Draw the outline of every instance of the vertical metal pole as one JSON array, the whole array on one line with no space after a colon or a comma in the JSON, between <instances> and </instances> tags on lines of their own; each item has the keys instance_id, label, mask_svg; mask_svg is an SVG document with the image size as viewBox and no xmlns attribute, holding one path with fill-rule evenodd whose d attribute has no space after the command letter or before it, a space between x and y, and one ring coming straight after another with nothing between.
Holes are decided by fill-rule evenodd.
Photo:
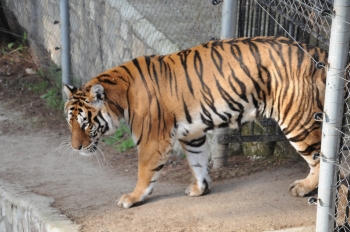
<instances>
[{"instance_id":1,"label":"vertical metal pole","mask_svg":"<svg viewBox=\"0 0 350 232\"><path fill-rule=\"evenodd\" d=\"M238 4L238 0L225 0L227 1L223 1L222 12L222 16L221 35L221 39L231 38L235 37L236 31L237 20Z\"/></svg>"},{"instance_id":2,"label":"vertical metal pole","mask_svg":"<svg viewBox=\"0 0 350 232\"><path fill-rule=\"evenodd\" d=\"M345 83L344 79L345 69L349 48L350 30L350 0L335 0L333 10L334 17L332 21L328 62L329 64L327 76L324 111L322 134L322 140L321 151L322 155L320 161L320 170L318 196L316 231L319 232L333 231L334 222L335 194L336 189L335 186L336 181L335 176L335 171L340 142L340 135L339 131L342 120L344 96L344 87Z\"/></svg>"},{"instance_id":3,"label":"vertical metal pole","mask_svg":"<svg viewBox=\"0 0 350 232\"><path fill-rule=\"evenodd\" d=\"M65 84L71 84L70 75L70 44L69 35L70 31L69 26L69 5L68 0L60 0L60 11L61 31L61 53L62 73L62 83Z\"/></svg>"},{"instance_id":4,"label":"vertical metal pole","mask_svg":"<svg viewBox=\"0 0 350 232\"><path fill-rule=\"evenodd\" d=\"M221 39L232 38L235 36L236 32L237 17L238 7L238 0L223 0L222 13ZM229 136L229 128L218 128L214 130L215 149L212 155L213 165L213 169L219 169L227 164L228 154L227 156L228 150L228 144L218 144L218 135L225 136L223 135Z\"/></svg>"}]
</instances>

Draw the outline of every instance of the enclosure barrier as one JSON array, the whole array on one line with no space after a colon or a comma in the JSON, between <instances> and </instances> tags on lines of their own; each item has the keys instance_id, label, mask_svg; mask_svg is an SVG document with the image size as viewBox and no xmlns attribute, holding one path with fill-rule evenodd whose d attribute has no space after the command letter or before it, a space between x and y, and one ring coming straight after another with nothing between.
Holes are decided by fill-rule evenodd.
<instances>
[{"instance_id":1,"label":"enclosure barrier","mask_svg":"<svg viewBox=\"0 0 350 232\"><path fill-rule=\"evenodd\" d=\"M222 17L221 30L221 34L220 38L222 39L233 38L236 31L237 14L237 10L238 2L236 1L224 1L222 7ZM229 136L230 132L228 128L216 128L213 133L214 135L214 148L211 157L213 165L213 169L218 169L226 165L228 160L228 143L224 144L225 143L218 143L216 138L219 136Z\"/></svg>"},{"instance_id":2,"label":"enclosure barrier","mask_svg":"<svg viewBox=\"0 0 350 232\"><path fill-rule=\"evenodd\" d=\"M61 29L61 37L62 45L61 52L62 72L62 83L65 84L71 85L70 70L70 58L71 60L70 53L70 48L69 27L69 5L68 0L61 0L60 3L60 9ZM65 99L64 96L63 99Z\"/></svg>"},{"instance_id":3,"label":"enclosure barrier","mask_svg":"<svg viewBox=\"0 0 350 232\"><path fill-rule=\"evenodd\" d=\"M165 54L187 48L209 40L209 38L219 38L221 12L225 12L224 4L230 5L232 15L227 22L222 14L222 25L232 20L233 37L268 35L280 35L289 36L299 41L327 48L331 37L330 62L328 76L331 81L327 84L328 94L338 89L342 91L345 84L341 82L344 78L345 62L338 66L332 61L333 53L340 54L336 47L341 44L332 40L343 38L343 45L347 46L350 40L345 38L349 25L348 0L335 0L340 8L333 7L333 0L226 0L220 5L214 6L221 0L211 1L185 0L169 1L146 0L142 1L132 0L106 0L98 4L93 0L62 0L58 1L46 0L29 0L24 4L22 0L4 0L5 10L13 12L21 26L28 30L28 39L22 32L16 31L15 35L27 41L34 50L39 52L35 56L38 67L50 71L59 71L62 66L65 83L77 78L81 84L100 72L140 55L150 55L156 53ZM350 108L346 99L344 127L340 128L342 101L342 94L338 92L336 104L330 99L324 109L324 135L334 140L323 146L320 157L321 169L328 168L328 174L321 170L318 203L317 231L350 231L348 224L349 216L349 182L350 170L346 155L349 146L349 122ZM270 137L263 135L244 137L238 134L233 135L227 131L218 139L221 153L226 153L228 143L233 140L241 142L273 139L274 141L283 138L277 129L267 133ZM342 35L330 36L330 29L333 24L332 31L339 28L344 23ZM344 46L340 51L344 62L348 49ZM339 134L342 135L341 154L337 155L339 144ZM65 21L68 17L60 10L60 6L70 13L69 22ZM64 50L69 50L71 64L63 54ZM232 37L222 32L221 38ZM339 118L332 117L337 111ZM269 128L270 122L262 123ZM63 35L63 30L68 30L67 34ZM328 154L328 147L333 151ZM339 156L342 161L337 164ZM58 41L61 35L62 41ZM334 106L338 109L329 108Z\"/></svg>"},{"instance_id":4,"label":"enclosure barrier","mask_svg":"<svg viewBox=\"0 0 350 232\"><path fill-rule=\"evenodd\" d=\"M331 30L327 77L324 108L321 151L320 158L320 172L318 192L317 217L316 232L337 231L337 225L334 229L334 219L336 192L336 184L337 182L335 173L338 163L338 159L341 134L340 132L342 120L344 100L345 80L345 70L349 53L350 29L350 0L334 0L332 27ZM350 228L346 228L348 232Z\"/></svg>"}]
</instances>

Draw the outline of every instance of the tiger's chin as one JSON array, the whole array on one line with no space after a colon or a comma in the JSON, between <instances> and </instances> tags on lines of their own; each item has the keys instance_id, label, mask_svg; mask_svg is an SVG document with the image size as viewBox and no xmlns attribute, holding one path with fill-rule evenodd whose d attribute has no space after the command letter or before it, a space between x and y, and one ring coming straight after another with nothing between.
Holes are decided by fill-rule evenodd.
<instances>
[{"instance_id":1,"label":"tiger's chin","mask_svg":"<svg viewBox=\"0 0 350 232\"><path fill-rule=\"evenodd\" d=\"M80 149L79 154L79 155L83 156L88 157L94 156L95 153L93 152L85 151L81 151Z\"/></svg>"},{"instance_id":2,"label":"tiger's chin","mask_svg":"<svg viewBox=\"0 0 350 232\"><path fill-rule=\"evenodd\" d=\"M99 149L98 145L98 141L97 143L96 141L92 143L88 146L79 150L76 150L79 154L80 155L87 157L90 157L95 155L99 152L103 152Z\"/></svg>"}]
</instances>

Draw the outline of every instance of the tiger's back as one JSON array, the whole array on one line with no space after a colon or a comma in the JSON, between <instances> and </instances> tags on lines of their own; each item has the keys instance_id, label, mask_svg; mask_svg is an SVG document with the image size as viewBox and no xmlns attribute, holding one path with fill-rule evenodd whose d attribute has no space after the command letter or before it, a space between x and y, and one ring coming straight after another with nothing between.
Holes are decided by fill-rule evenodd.
<instances>
[{"instance_id":1,"label":"tiger's back","mask_svg":"<svg viewBox=\"0 0 350 232\"><path fill-rule=\"evenodd\" d=\"M160 170L163 166L175 140L179 140L185 152L196 181L185 190L189 196L202 195L209 191L211 181L207 170L205 131L220 127L238 128L244 122L253 120L257 115L274 118L297 151L305 158L311 168L309 176L305 179L294 182L291 186L292 195L304 196L317 186L319 163L312 159L312 154L320 150L320 122L312 120L314 113L322 111L323 105L326 72L324 68L317 69L315 61L327 64L327 53L318 48L310 47L304 44L300 45L283 37L256 37L213 41L173 54L162 56L146 56L138 58L98 75L85 85L89 92L92 86L99 85L103 87L106 105L110 113L126 118L132 130L133 137L138 147L139 155L139 180L134 192L123 196L117 204L126 208L141 200L151 192Z\"/></svg>"},{"instance_id":2,"label":"tiger's back","mask_svg":"<svg viewBox=\"0 0 350 232\"><path fill-rule=\"evenodd\" d=\"M141 57L136 59L141 68L131 75L134 76L144 73L144 77L138 81L143 83L135 83L136 92L147 92L150 96L141 96L139 101L151 99L142 111L149 113L147 105L160 104L165 112L169 126L176 121L177 125L186 127L193 127L192 134L197 130L205 131L218 127L230 126L236 128L246 121L251 121L258 115L273 118L277 121L288 138L294 137L303 132L302 127L310 122L310 117L313 113L322 111L325 85L325 69L317 69L315 63L306 53L310 55L318 62L326 63L327 53L320 49L302 45L305 52L294 42L283 37L256 37L231 40L214 41L177 53L165 56ZM178 135L181 139L188 129L183 127ZM127 64L132 71L135 64L135 60ZM296 123L301 124L297 134L295 130L298 125L291 125ZM157 87L153 89L148 86Z\"/></svg>"}]
</instances>

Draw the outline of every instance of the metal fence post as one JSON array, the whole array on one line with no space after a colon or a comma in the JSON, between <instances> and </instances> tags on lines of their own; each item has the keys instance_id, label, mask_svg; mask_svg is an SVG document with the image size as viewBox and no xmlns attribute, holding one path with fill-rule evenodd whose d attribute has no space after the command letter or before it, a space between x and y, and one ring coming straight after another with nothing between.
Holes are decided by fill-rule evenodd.
<instances>
[{"instance_id":1,"label":"metal fence post","mask_svg":"<svg viewBox=\"0 0 350 232\"><path fill-rule=\"evenodd\" d=\"M320 166L320 170L318 194L317 219L316 226L316 231L319 232L333 231L334 221L335 199L335 172L340 142L340 134L339 130L341 125L342 119L344 99L344 88L345 82L344 78L345 70L349 48L350 30L350 0L335 0L334 3L332 25L331 31L328 64L328 68L323 119L322 138Z\"/></svg>"},{"instance_id":2,"label":"metal fence post","mask_svg":"<svg viewBox=\"0 0 350 232\"><path fill-rule=\"evenodd\" d=\"M231 38L235 37L236 32L238 5L238 0L230 0L228 1L223 1L222 12L222 16L221 35L221 39Z\"/></svg>"},{"instance_id":3,"label":"metal fence post","mask_svg":"<svg viewBox=\"0 0 350 232\"><path fill-rule=\"evenodd\" d=\"M222 12L221 39L232 38L235 36L236 32L238 0L230 0L226 1L223 1ZM218 128L214 130L215 148L212 155L213 165L213 169L217 169L227 164L228 154L227 156L228 150L228 144L219 144L218 136L224 136L229 134L229 128Z\"/></svg>"},{"instance_id":4,"label":"metal fence post","mask_svg":"<svg viewBox=\"0 0 350 232\"><path fill-rule=\"evenodd\" d=\"M70 73L70 40L69 17L69 5L68 0L61 0L60 3L60 10L61 32L61 52L62 74L62 83L65 84L71 84ZM65 96L64 93L63 96Z\"/></svg>"}]
</instances>

